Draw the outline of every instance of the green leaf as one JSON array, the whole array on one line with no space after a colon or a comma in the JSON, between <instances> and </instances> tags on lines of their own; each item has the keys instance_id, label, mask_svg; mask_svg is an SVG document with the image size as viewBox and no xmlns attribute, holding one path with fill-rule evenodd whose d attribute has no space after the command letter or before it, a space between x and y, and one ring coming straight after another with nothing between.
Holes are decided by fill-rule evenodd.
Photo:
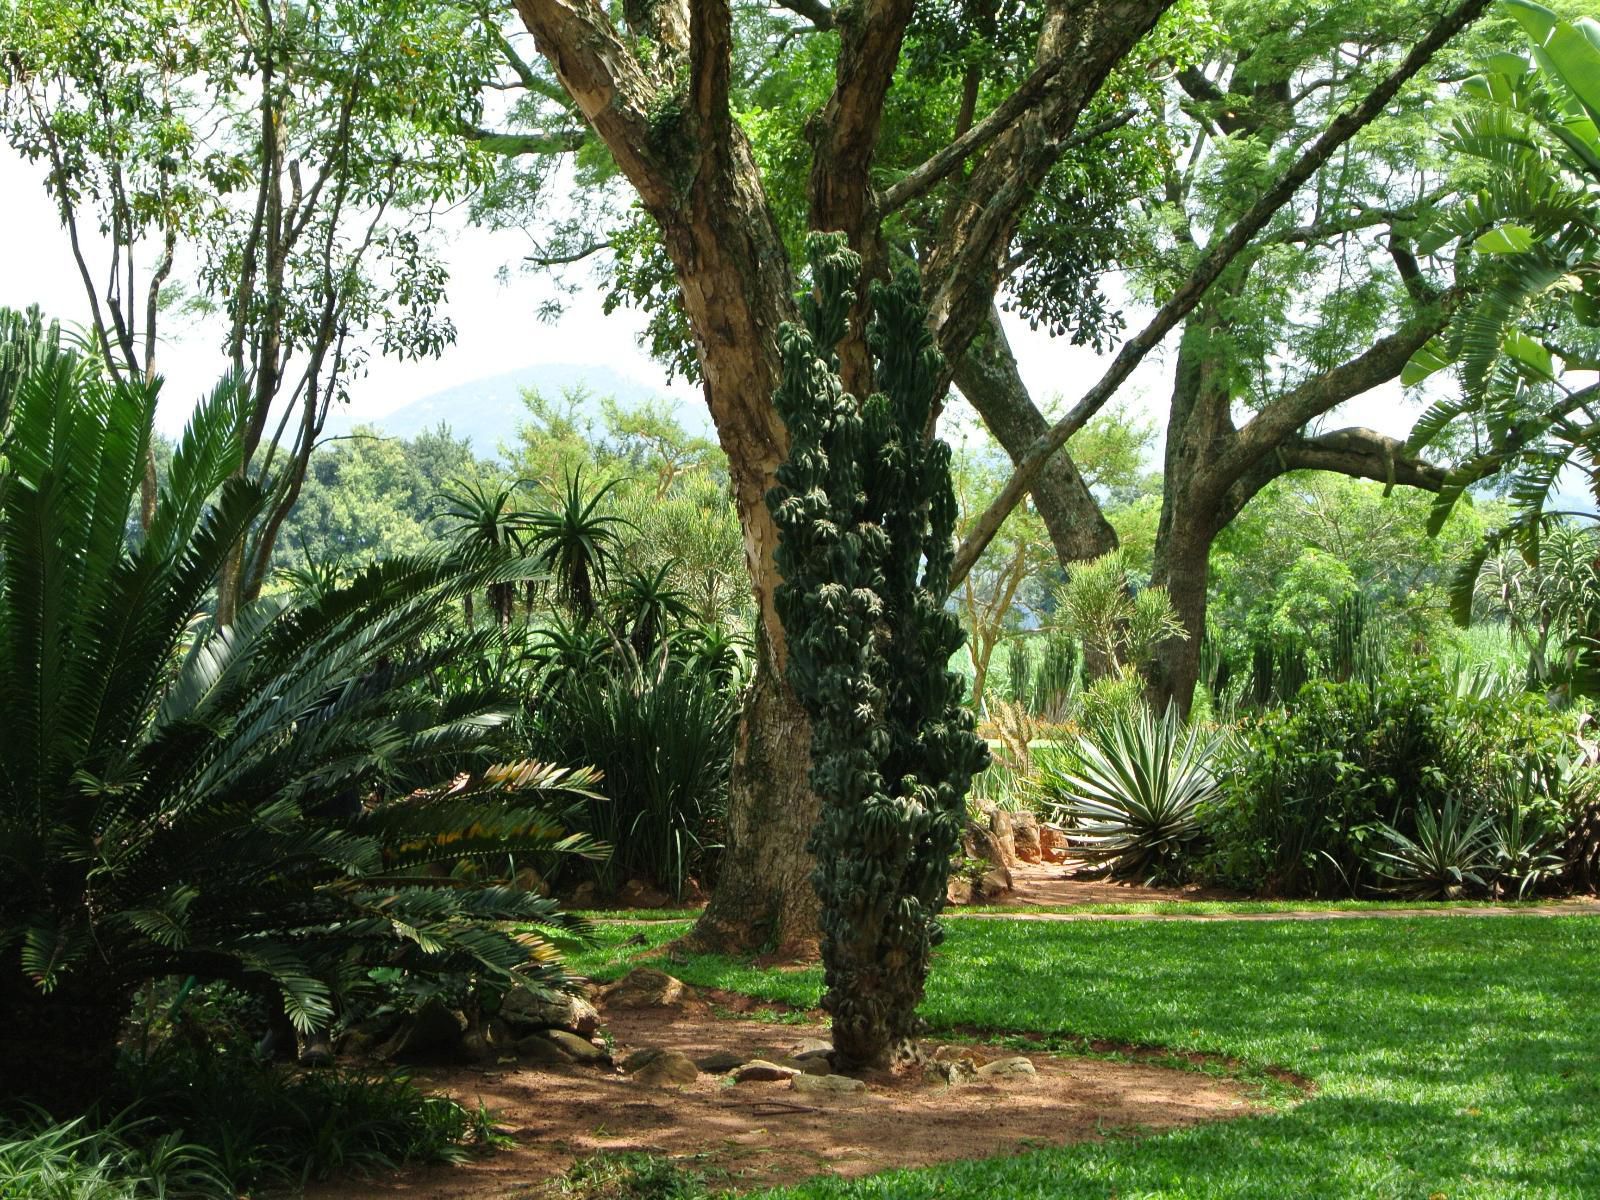
<instances>
[{"instance_id":1,"label":"green leaf","mask_svg":"<svg viewBox=\"0 0 1600 1200\"><path fill-rule=\"evenodd\" d=\"M1404 387L1414 386L1449 364L1450 360L1448 349L1440 338L1434 337L1415 352L1402 369L1401 382Z\"/></svg>"},{"instance_id":2,"label":"green leaf","mask_svg":"<svg viewBox=\"0 0 1600 1200\"><path fill-rule=\"evenodd\" d=\"M1569 22L1562 21L1555 26L1543 48L1555 72L1593 121L1600 122L1600 49L1582 32Z\"/></svg>"},{"instance_id":3,"label":"green leaf","mask_svg":"<svg viewBox=\"0 0 1600 1200\"><path fill-rule=\"evenodd\" d=\"M1526 252L1536 244L1537 239L1532 229L1519 224L1506 224L1482 234L1474 242L1474 249L1487 254L1513 254Z\"/></svg>"},{"instance_id":4,"label":"green leaf","mask_svg":"<svg viewBox=\"0 0 1600 1200\"><path fill-rule=\"evenodd\" d=\"M1555 373L1552 353L1548 348L1524 332L1519 330L1509 333L1504 344L1505 352L1542 380L1549 381L1555 379Z\"/></svg>"}]
</instances>

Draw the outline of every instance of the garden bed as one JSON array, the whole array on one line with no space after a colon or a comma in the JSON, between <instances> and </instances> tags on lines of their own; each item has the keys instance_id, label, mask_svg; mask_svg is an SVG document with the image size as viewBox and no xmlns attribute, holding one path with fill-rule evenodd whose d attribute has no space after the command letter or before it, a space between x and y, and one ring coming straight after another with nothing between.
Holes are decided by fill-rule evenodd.
<instances>
[{"instance_id":1,"label":"garden bed","mask_svg":"<svg viewBox=\"0 0 1600 1200\"><path fill-rule=\"evenodd\" d=\"M510 1063L491 1068L422 1070L414 1077L419 1085L492 1110L513 1143L504 1150L458 1168L426 1168L368 1181L341 1180L311 1189L311 1197L363 1200L392 1197L444 1200L521 1195L558 1176L575 1161L602 1152L644 1151L684 1162L719 1187L750 1189L790 1183L821 1174L853 1177L897 1168L1006 1155L1043 1147L1160 1131L1260 1112L1247 1085L1206 1073L1103 1058L1064 1057L1029 1052L1036 1075L951 1085L930 1079L919 1069L870 1077L865 1093L831 1099L798 1093L785 1081L733 1083L728 1075L704 1072L690 1085L655 1087L617 1072L580 1066L534 1067ZM607 1013L607 1025L617 1062L641 1047L677 1051L696 1059L724 1052L742 1058L779 1057L827 1034L823 1025L785 1013L780 1021L740 1018L710 1005ZM983 1060L1016 1056L1016 1049L962 1045Z\"/></svg>"}]
</instances>

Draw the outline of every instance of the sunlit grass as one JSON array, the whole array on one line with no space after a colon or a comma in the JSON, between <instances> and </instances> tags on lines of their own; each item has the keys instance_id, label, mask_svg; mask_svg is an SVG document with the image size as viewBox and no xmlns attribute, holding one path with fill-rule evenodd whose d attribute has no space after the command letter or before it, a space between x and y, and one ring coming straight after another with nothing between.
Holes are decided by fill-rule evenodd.
<instances>
[{"instance_id":1,"label":"sunlit grass","mask_svg":"<svg viewBox=\"0 0 1600 1200\"><path fill-rule=\"evenodd\" d=\"M1290 1110L1137 1140L1117 1140L846 1181L819 1180L773 1195L788 1197L1117 1197L1121 1200L1284 1200L1291 1197L1480 1200L1526 1197L1572 1200L1600 1196L1600 1020L1594 971L1600 956L1600 919L1463 917L1458 918L1234 923L953 921L930 980L925 1012L933 1029L965 1028L1099 1038L1220 1054L1300 1072L1316 1081L1315 1095ZM774 971L723 958L697 957L660 963L688 982L810 1007L821 991L819 970ZM599 944L574 956L572 965L600 976L620 974L636 956L662 946L688 925L601 926Z\"/></svg>"}]
</instances>

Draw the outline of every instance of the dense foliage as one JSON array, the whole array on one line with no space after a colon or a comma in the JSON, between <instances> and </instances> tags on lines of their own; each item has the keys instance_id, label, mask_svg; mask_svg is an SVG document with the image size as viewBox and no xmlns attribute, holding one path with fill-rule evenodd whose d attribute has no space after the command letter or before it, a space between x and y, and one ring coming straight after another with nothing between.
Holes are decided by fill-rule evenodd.
<instances>
[{"instance_id":1,"label":"dense foliage","mask_svg":"<svg viewBox=\"0 0 1600 1200\"><path fill-rule=\"evenodd\" d=\"M238 389L228 380L199 408L176 452L153 524L129 545L126 524L151 436L157 386L111 382L71 352L48 350L16 387L0 484L0 717L8 732L0 795L0 987L8 1017L0 1042L7 1092L70 1102L103 1086L135 986L171 975L224 980L272 994L300 1030L323 1029L376 965L417 973L469 973L549 988L564 980L548 942L508 927L566 924L551 901L504 886L460 887L452 863L508 854L584 851L550 811L584 790L591 777L527 760L494 766L512 711L505 696L471 688L440 695L426 684L443 663L490 651L494 634L452 634L446 618L464 592L526 573L516 562L441 556L390 560L304 604L264 600L224 628L197 616L230 548L264 502L262 487L233 475Z\"/></svg>"}]
</instances>

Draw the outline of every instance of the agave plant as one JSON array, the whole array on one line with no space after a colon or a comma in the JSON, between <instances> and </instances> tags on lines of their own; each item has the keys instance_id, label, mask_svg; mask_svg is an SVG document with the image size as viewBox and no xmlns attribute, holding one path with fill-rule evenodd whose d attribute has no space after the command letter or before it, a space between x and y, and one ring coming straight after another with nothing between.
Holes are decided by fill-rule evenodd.
<instances>
[{"instance_id":1,"label":"agave plant","mask_svg":"<svg viewBox=\"0 0 1600 1200\"><path fill-rule=\"evenodd\" d=\"M564 981L551 945L526 929L570 924L548 900L504 886L466 887L450 870L461 861L513 853L592 852L548 813L588 793L593 774L529 762L488 766L511 710L503 697L475 692L438 698L416 683L440 664L488 648L500 633L452 634L449 612L464 594L518 577L519 563L470 556L386 561L300 605L281 597L246 607L231 627L197 620L223 562L264 503L261 485L237 478L240 389L225 383L198 409L178 447L150 527L130 542L125 524L151 434L157 387L99 379L69 352L50 350L17 384L0 495L0 948L0 1092L69 1109L106 1084L133 990L163 976L221 980L278 997L288 1017L304 1032L328 1025L339 1002L377 964L423 974L470 972L510 985L556 986Z\"/></svg>"},{"instance_id":2,"label":"agave plant","mask_svg":"<svg viewBox=\"0 0 1600 1200\"><path fill-rule=\"evenodd\" d=\"M1073 845L1085 857L1103 862L1113 878L1146 882L1175 881L1183 875L1183 856L1189 844L1199 835L1201 809L1219 790L1211 765L1221 738L1194 725L1186 729L1174 709L1159 718L1143 707L1137 712L1117 712L1080 740L1067 770L1048 763L1041 766L1041 785L1060 821L1070 828Z\"/></svg>"},{"instance_id":3,"label":"agave plant","mask_svg":"<svg viewBox=\"0 0 1600 1200\"><path fill-rule=\"evenodd\" d=\"M1485 892L1490 888L1485 876L1493 868L1493 850L1490 837L1491 820L1487 815L1471 813L1456 797L1446 800L1437 814L1429 807L1419 807L1416 814L1416 837L1412 839L1389 824L1380 824L1377 831L1384 842L1371 851L1368 864L1383 881L1383 890L1412 899L1458 899L1475 892Z\"/></svg>"}]
</instances>

